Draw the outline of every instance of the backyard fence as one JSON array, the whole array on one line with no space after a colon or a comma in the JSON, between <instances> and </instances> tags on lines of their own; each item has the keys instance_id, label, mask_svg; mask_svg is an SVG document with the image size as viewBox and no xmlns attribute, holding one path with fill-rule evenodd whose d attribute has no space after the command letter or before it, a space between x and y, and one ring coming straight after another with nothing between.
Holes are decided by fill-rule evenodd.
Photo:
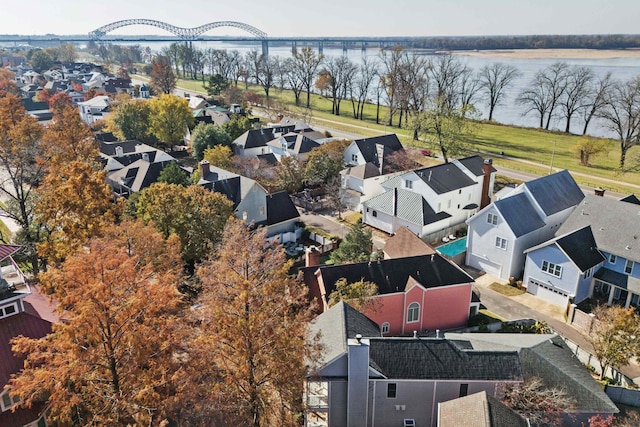
<instances>
[{"instance_id":1,"label":"backyard fence","mask_svg":"<svg viewBox=\"0 0 640 427\"><path fill-rule=\"evenodd\" d=\"M588 367L590 367L596 374L600 375L601 371L599 361L596 356L595 356L588 351L582 348L575 342L565 337L562 337L568 347L581 362ZM634 386L634 381L617 370L607 366L605 376L611 378L624 386Z\"/></svg>"},{"instance_id":2,"label":"backyard fence","mask_svg":"<svg viewBox=\"0 0 640 427\"><path fill-rule=\"evenodd\" d=\"M627 405L636 407L640 407L640 390L626 388L624 387L609 385L607 385L605 389L606 393L613 402L617 403L621 403Z\"/></svg>"},{"instance_id":3,"label":"backyard fence","mask_svg":"<svg viewBox=\"0 0 640 427\"><path fill-rule=\"evenodd\" d=\"M326 237L316 233L312 232L309 235L309 239L314 241L320 244L319 250L322 253L328 252L336 248L336 242Z\"/></svg>"}]
</instances>

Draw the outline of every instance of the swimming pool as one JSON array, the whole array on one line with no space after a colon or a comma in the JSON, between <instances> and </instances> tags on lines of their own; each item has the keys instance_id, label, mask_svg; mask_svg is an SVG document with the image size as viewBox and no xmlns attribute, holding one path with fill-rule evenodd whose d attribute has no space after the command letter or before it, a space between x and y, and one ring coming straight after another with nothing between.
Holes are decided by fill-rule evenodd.
<instances>
[{"instance_id":1,"label":"swimming pool","mask_svg":"<svg viewBox=\"0 0 640 427\"><path fill-rule=\"evenodd\" d=\"M444 245L437 247L436 251L442 254L450 257L454 257L466 251L466 246L467 236L457 239Z\"/></svg>"}]
</instances>

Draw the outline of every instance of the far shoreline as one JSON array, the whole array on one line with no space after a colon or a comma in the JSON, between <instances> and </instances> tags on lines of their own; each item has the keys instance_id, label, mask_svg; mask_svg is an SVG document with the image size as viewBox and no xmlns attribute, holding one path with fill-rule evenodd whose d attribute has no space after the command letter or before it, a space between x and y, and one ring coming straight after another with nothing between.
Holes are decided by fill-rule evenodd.
<instances>
[{"instance_id":1,"label":"far shoreline","mask_svg":"<svg viewBox=\"0 0 640 427\"><path fill-rule=\"evenodd\" d=\"M474 50L452 51L450 52L456 55L477 57L492 58L527 59L603 59L626 58L640 58L640 49L632 49L531 49L516 49L494 50Z\"/></svg>"}]
</instances>

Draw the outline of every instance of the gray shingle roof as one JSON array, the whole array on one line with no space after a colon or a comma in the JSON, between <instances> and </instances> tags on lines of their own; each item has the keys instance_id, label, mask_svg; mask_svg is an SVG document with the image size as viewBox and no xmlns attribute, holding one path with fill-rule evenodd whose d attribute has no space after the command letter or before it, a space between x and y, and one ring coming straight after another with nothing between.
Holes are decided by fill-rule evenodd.
<instances>
[{"instance_id":1,"label":"gray shingle roof","mask_svg":"<svg viewBox=\"0 0 640 427\"><path fill-rule=\"evenodd\" d=\"M415 173L430 187L438 194L442 194L460 189L478 184L462 171L459 167L452 163L446 163L444 164L416 170Z\"/></svg>"},{"instance_id":2,"label":"gray shingle roof","mask_svg":"<svg viewBox=\"0 0 640 427\"><path fill-rule=\"evenodd\" d=\"M374 137L357 140L353 141L358 147L365 161L370 162L379 167L381 159L378 158L378 154L376 146L378 144L384 147L383 154L383 158L396 151L404 149L396 134L387 134Z\"/></svg>"},{"instance_id":3,"label":"gray shingle roof","mask_svg":"<svg viewBox=\"0 0 640 427\"><path fill-rule=\"evenodd\" d=\"M414 379L516 381L523 379L517 352L513 351L467 351L460 348L454 343L444 339L415 338L371 338L370 343L370 358L375 367L388 379Z\"/></svg>"},{"instance_id":4,"label":"gray shingle roof","mask_svg":"<svg viewBox=\"0 0 640 427\"><path fill-rule=\"evenodd\" d=\"M640 263L640 205L592 195L588 195L581 201L573 212L555 234L562 235L584 227L590 225L596 243L599 250L632 260Z\"/></svg>"},{"instance_id":5,"label":"gray shingle roof","mask_svg":"<svg viewBox=\"0 0 640 427\"><path fill-rule=\"evenodd\" d=\"M492 396L487 394L485 390L474 394L444 402L439 403L439 408L438 427L462 427L466 426L481 427L527 427L528 425L525 419L513 410Z\"/></svg>"},{"instance_id":6,"label":"gray shingle roof","mask_svg":"<svg viewBox=\"0 0 640 427\"><path fill-rule=\"evenodd\" d=\"M241 147L245 149L266 146L267 142L275 139L271 128L263 128L261 129L249 130L244 133L233 141L233 144Z\"/></svg>"},{"instance_id":7,"label":"gray shingle roof","mask_svg":"<svg viewBox=\"0 0 640 427\"><path fill-rule=\"evenodd\" d=\"M484 175L484 160L481 156L477 155L476 156L472 156L465 158L457 160L476 176L480 176ZM492 166L492 172L497 172L497 170Z\"/></svg>"},{"instance_id":8,"label":"gray shingle roof","mask_svg":"<svg viewBox=\"0 0 640 427\"><path fill-rule=\"evenodd\" d=\"M361 179L366 179L372 177L380 176L380 170L373 163L367 162L366 164L350 167L348 167L341 172L342 174L355 177Z\"/></svg>"},{"instance_id":9,"label":"gray shingle roof","mask_svg":"<svg viewBox=\"0 0 640 427\"><path fill-rule=\"evenodd\" d=\"M543 211L548 216L564 210L578 204L585 196L572 177L566 169L559 172L530 181L522 184L528 189Z\"/></svg>"},{"instance_id":10,"label":"gray shingle roof","mask_svg":"<svg viewBox=\"0 0 640 427\"><path fill-rule=\"evenodd\" d=\"M504 219L512 230L516 237L522 236L540 228L544 227L545 223L539 215L527 197L523 192L515 195L499 200L494 203L495 208L499 211Z\"/></svg>"}]
</instances>

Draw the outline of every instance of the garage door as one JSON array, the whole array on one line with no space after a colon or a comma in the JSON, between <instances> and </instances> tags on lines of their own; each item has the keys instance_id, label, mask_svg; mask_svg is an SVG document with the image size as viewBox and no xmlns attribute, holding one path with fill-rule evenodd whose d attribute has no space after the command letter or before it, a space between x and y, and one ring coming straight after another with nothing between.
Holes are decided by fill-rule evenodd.
<instances>
[{"instance_id":1,"label":"garage door","mask_svg":"<svg viewBox=\"0 0 640 427\"><path fill-rule=\"evenodd\" d=\"M501 267L499 264L493 263L488 261L484 259L479 259L478 262L481 271L500 277Z\"/></svg>"},{"instance_id":2,"label":"garage door","mask_svg":"<svg viewBox=\"0 0 640 427\"><path fill-rule=\"evenodd\" d=\"M547 283L530 278L528 284L527 288L527 292L537 296L553 304L557 305L561 307L566 308L568 301L569 295L561 290L555 288Z\"/></svg>"}]
</instances>

